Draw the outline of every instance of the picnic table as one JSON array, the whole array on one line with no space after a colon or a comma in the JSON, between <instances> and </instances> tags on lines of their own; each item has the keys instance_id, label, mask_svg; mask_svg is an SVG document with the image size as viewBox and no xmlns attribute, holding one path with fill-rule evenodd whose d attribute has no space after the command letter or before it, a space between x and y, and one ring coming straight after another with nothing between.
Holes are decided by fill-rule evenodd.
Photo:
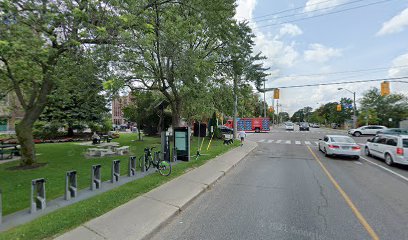
<instances>
[{"instance_id":1,"label":"picnic table","mask_svg":"<svg viewBox=\"0 0 408 240\"><path fill-rule=\"evenodd\" d=\"M9 159L13 157L13 155L18 156L20 155L20 152L18 148L17 149L17 144L0 144L0 160L4 160L4 154L9 153L9 156L6 158L10 158Z\"/></svg>"}]
</instances>

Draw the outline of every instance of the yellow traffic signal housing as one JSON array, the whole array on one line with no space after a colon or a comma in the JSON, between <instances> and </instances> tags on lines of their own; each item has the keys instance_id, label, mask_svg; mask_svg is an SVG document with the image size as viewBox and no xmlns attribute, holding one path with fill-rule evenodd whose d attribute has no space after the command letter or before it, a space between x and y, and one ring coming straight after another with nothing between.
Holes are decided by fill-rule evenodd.
<instances>
[{"instance_id":1,"label":"yellow traffic signal housing","mask_svg":"<svg viewBox=\"0 0 408 240\"><path fill-rule=\"evenodd\" d=\"M271 105L269 108L269 112L272 113L274 112L274 109Z\"/></svg>"},{"instance_id":2,"label":"yellow traffic signal housing","mask_svg":"<svg viewBox=\"0 0 408 240\"><path fill-rule=\"evenodd\" d=\"M275 89L274 90L274 99L279 99L280 94L280 90L277 88Z\"/></svg>"},{"instance_id":3,"label":"yellow traffic signal housing","mask_svg":"<svg viewBox=\"0 0 408 240\"><path fill-rule=\"evenodd\" d=\"M337 111L342 111L342 108L341 104L338 104L337 107Z\"/></svg>"},{"instance_id":4,"label":"yellow traffic signal housing","mask_svg":"<svg viewBox=\"0 0 408 240\"><path fill-rule=\"evenodd\" d=\"M390 83L385 81L381 83L381 96L386 96L390 94Z\"/></svg>"}]
</instances>

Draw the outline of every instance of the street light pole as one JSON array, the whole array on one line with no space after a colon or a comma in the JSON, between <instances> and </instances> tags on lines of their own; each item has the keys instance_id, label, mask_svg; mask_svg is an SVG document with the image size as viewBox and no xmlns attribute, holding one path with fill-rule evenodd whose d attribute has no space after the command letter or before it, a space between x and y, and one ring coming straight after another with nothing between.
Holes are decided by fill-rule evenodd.
<instances>
[{"instance_id":1,"label":"street light pole","mask_svg":"<svg viewBox=\"0 0 408 240\"><path fill-rule=\"evenodd\" d=\"M345 90L353 94L353 127L354 129L357 128L357 123L356 108L356 92L354 92L344 88L338 88L338 90Z\"/></svg>"}]
</instances>

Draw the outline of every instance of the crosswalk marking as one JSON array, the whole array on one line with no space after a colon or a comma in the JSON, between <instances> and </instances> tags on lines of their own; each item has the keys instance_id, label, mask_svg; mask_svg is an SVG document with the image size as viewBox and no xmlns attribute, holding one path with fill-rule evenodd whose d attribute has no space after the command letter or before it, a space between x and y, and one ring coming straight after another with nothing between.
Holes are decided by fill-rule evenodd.
<instances>
[{"instance_id":1,"label":"crosswalk marking","mask_svg":"<svg viewBox=\"0 0 408 240\"><path fill-rule=\"evenodd\" d=\"M309 141L305 141L306 146L307 145L311 145L311 142Z\"/></svg>"},{"instance_id":2,"label":"crosswalk marking","mask_svg":"<svg viewBox=\"0 0 408 240\"><path fill-rule=\"evenodd\" d=\"M319 142L317 141L310 141L291 140L284 140L266 139L261 139L256 142L261 143L268 143L285 144L291 144L302 145L302 141L304 145L313 145L318 146Z\"/></svg>"},{"instance_id":3,"label":"crosswalk marking","mask_svg":"<svg viewBox=\"0 0 408 240\"><path fill-rule=\"evenodd\" d=\"M257 142L265 142L266 139L262 139Z\"/></svg>"},{"instance_id":4,"label":"crosswalk marking","mask_svg":"<svg viewBox=\"0 0 408 240\"><path fill-rule=\"evenodd\" d=\"M275 140L268 140L267 143L271 143Z\"/></svg>"},{"instance_id":5,"label":"crosswalk marking","mask_svg":"<svg viewBox=\"0 0 408 240\"><path fill-rule=\"evenodd\" d=\"M284 143L289 144L291 144L291 142L292 141L288 140Z\"/></svg>"},{"instance_id":6,"label":"crosswalk marking","mask_svg":"<svg viewBox=\"0 0 408 240\"><path fill-rule=\"evenodd\" d=\"M298 145L302 143L299 141L295 141L295 145L296 144Z\"/></svg>"},{"instance_id":7,"label":"crosswalk marking","mask_svg":"<svg viewBox=\"0 0 408 240\"><path fill-rule=\"evenodd\" d=\"M318 145L320 143L316 141L315 140L315 144Z\"/></svg>"},{"instance_id":8,"label":"crosswalk marking","mask_svg":"<svg viewBox=\"0 0 408 240\"><path fill-rule=\"evenodd\" d=\"M277 140L276 143L281 143L282 140Z\"/></svg>"}]
</instances>

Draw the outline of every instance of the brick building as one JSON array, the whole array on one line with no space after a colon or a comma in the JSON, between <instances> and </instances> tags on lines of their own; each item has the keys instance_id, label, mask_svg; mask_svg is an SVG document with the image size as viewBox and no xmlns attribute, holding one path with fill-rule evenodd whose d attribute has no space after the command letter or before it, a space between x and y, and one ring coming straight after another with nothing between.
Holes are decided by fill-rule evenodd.
<instances>
[{"instance_id":1,"label":"brick building","mask_svg":"<svg viewBox=\"0 0 408 240\"><path fill-rule=\"evenodd\" d=\"M121 96L117 98L115 98L112 102L112 123L117 126L124 125L126 125L128 122L124 118L122 109L127 106L131 103L131 98L128 94L128 96Z\"/></svg>"},{"instance_id":2,"label":"brick building","mask_svg":"<svg viewBox=\"0 0 408 240\"><path fill-rule=\"evenodd\" d=\"M15 130L15 124L17 120L21 119L24 115L24 113L19 102L14 94L10 93L8 95L1 99L0 100L0 132L16 131Z\"/></svg>"}]
</instances>

